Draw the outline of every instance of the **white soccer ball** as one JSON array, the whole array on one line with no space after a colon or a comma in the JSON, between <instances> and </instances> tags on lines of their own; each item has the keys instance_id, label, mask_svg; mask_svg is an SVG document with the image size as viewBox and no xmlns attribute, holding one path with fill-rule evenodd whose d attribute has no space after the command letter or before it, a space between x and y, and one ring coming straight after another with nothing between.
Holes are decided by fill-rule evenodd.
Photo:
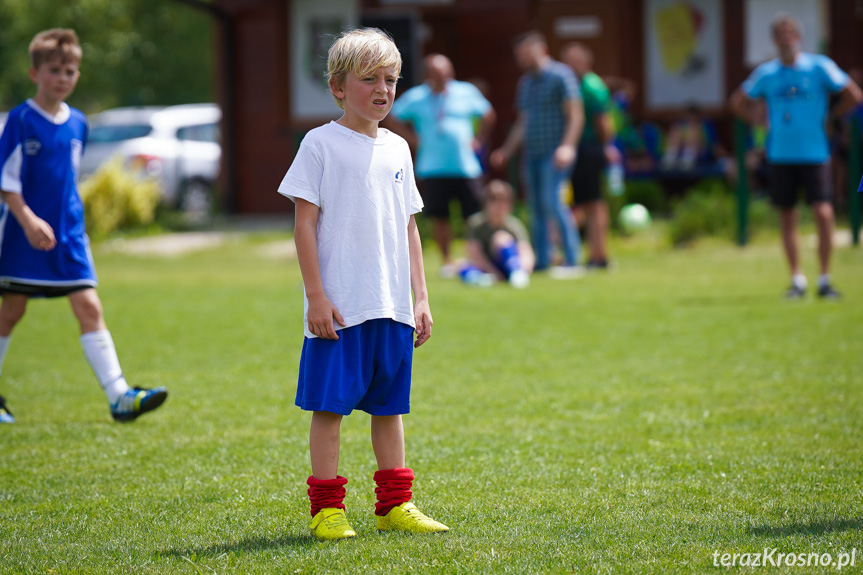
<instances>
[{"instance_id":1,"label":"white soccer ball","mask_svg":"<svg viewBox=\"0 0 863 575\"><path fill-rule=\"evenodd\" d=\"M633 233L637 231L643 230L649 227L651 223L651 215L645 206L636 203L623 206L618 215L618 221L622 230L627 233Z\"/></svg>"}]
</instances>

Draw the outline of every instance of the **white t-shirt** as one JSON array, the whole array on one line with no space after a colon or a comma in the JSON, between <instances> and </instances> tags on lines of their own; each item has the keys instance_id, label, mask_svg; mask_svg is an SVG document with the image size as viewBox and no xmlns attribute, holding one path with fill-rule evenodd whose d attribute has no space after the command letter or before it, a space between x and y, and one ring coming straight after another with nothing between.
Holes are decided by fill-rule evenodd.
<instances>
[{"instance_id":1,"label":"white t-shirt","mask_svg":"<svg viewBox=\"0 0 863 575\"><path fill-rule=\"evenodd\" d=\"M295 159L277 191L295 202L299 197L320 208L317 230L317 242L320 271L325 293L340 312L348 328L372 319L387 318L415 327L411 293L408 230L410 216L422 210L423 204L416 185L409 147L403 138L381 127L377 139L352 131L334 121L309 132L302 141ZM304 292L304 324L306 337L316 337L308 330L308 298ZM334 322L336 330L342 327Z\"/></svg>"}]
</instances>

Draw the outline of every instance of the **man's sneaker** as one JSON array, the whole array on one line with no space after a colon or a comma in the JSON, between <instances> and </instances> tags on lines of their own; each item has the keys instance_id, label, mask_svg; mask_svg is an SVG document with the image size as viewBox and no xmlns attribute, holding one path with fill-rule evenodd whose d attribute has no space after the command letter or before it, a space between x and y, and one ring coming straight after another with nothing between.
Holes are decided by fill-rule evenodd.
<instances>
[{"instance_id":1,"label":"man's sneaker","mask_svg":"<svg viewBox=\"0 0 863 575\"><path fill-rule=\"evenodd\" d=\"M346 517L345 510L338 508L324 508L313 517L310 527L313 535L320 540L334 540L352 537L356 536L356 532L351 527Z\"/></svg>"},{"instance_id":2,"label":"man's sneaker","mask_svg":"<svg viewBox=\"0 0 863 575\"><path fill-rule=\"evenodd\" d=\"M436 533L450 530L447 526L431 519L418 510L412 502L407 502L393 508L384 516L377 516L377 529L383 531L402 531L414 533Z\"/></svg>"},{"instance_id":3,"label":"man's sneaker","mask_svg":"<svg viewBox=\"0 0 863 575\"><path fill-rule=\"evenodd\" d=\"M587 262L586 267L588 271L603 271L609 269L609 263L607 259L602 259L600 260L591 260Z\"/></svg>"},{"instance_id":4,"label":"man's sneaker","mask_svg":"<svg viewBox=\"0 0 863 575\"><path fill-rule=\"evenodd\" d=\"M553 266L549 271L550 278L561 280L569 280L584 277L585 273L585 267L578 265L572 266Z\"/></svg>"},{"instance_id":5,"label":"man's sneaker","mask_svg":"<svg viewBox=\"0 0 863 575\"><path fill-rule=\"evenodd\" d=\"M15 423L15 419L11 412L6 406L4 397L0 396L0 423L4 423L8 424Z\"/></svg>"},{"instance_id":6,"label":"man's sneaker","mask_svg":"<svg viewBox=\"0 0 863 575\"><path fill-rule=\"evenodd\" d=\"M785 295L786 299L801 299L805 297L805 288L798 287L797 285L792 284L787 291Z\"/></svg>"},{"instance_id":7,"label":"man's sneaker","mask_svg":"<svg viewBox=\"0 0 863 575\"><path fill-rule=\"evenodd\" d=\"M835 300L841 298L841 293L837 291L829 284L824 284L818 288L818 297L824 299L831 299Z\"/></svg>"},{"instance_id":8,"label":"man's sneaker","mask_svg":"<svg viewBox=\"0 0 863 575\"><path fill-rule=\"evenodd\" d=\"M457 265L450 263L445 263L440 267L439 271L439 275L444 279L452 279L458 276L459 271Z\"/></svg>"},{"instance_id":9,"label":"man's sneaker","mask_svg":"<svg viewBox=\"0 0 863 575\"><path fill-rule=\"evenodd\" d=\"M141 415L157 408L166 400L168 393L166 387L160 387L149 389L136 387L129 390L114 403L110 408L113 419L119 422L129 422Z\"/></svg>"}]
</instances>

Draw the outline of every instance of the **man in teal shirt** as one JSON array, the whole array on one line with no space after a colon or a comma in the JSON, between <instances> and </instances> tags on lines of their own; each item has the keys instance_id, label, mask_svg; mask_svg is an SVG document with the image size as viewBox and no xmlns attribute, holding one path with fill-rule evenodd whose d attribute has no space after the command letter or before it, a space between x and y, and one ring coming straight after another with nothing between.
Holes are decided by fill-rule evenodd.
<instances>
[{"instance_id":1,"label":"man in teal shirt","mask_svg":"<svg viewBox=\"0 0 863 575\"><path fill-rule=\"evenodd\" d=\"M731 97L730 104L733 111L745 120L754 123L753 100L763 99L767 105L769 122L767 157L771 170L771 199L780 212L783 245L792 276L792 284L786 293L787 298L798 299L804 297L808 283L799 263L799 243L796 231L797 214L796 209L798 187L803 187L818 229L820 270L817 293L820 298L837 299L841 295L831 286L829 272L834 224L833 197L828 139L825 129L830 95L838 92L839 98L831 113L838 117L853 109L863 98L860 88L829 57L800 51L801 36L799 22L788 14L780 13L772 20L771 33L780 56L758 66Z\"/></svg>"},{"instance_id":2,"label":"man in teal shirt","mask_svg":"<svg viewBox=\"0 0 863 575\"><path fill-rule=\"evenodd\" d=\"M415 170L425 206L424 213L433 218L433 236L442 253L443 261L442 276L455 276L456 270L451 261L450 248L452 238L449 203L455 198L460 202L462 217L467 218L480 210L481 183L482 170L476 151L488 142L496 119L491 105L474 85L455 80L453 65L447 57L440 54L430 54L424 60L426 82L408 90L397 99L392 109L390 126L410 140L414 134L418 142ZM409 124L416 134L405 133L404 124ZM481 118L478 132L474 124L477 118Z\"/></svg>"},{"instance_id":3,"label":"man in teal shirt","mask_svg":"<svg viewBox=\"0 0 863 575\"><path fill-rule=\"evenodd\" d=\"M608 206L603 197L602 176L609 162L621 162L620 153L613 144L614 130L610 114L611 108L610 92L602 79L592 71L593 54L585 45L574 42L563 47L560 60L572 68L580 82L584 107L585 123L578 149L577 159L571 178L573 193L572 204L577 222L581 225L586 218L587 224L587 236L590 248L587 265L588 269L608 269L607 238L609 222Z\"/></svg>"}]
</instances>

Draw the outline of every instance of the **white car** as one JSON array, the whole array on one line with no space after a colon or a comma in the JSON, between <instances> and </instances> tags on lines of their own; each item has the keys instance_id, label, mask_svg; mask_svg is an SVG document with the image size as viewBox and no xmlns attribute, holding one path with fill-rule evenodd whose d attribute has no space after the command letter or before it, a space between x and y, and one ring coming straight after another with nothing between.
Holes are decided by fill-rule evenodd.
<instances>
[{"instance_id":1,"label":"white car","mask_svg":"<svg viewBox=\"0 0 863 575\"><path fill-rule=\"evenodd\" d=\"M116 156L122 157L130 168L142 170L160 180L164 203L192 215L206 215L213 210L215 202L215 186L219 175L221 152L219 124L222 114L216 104L190 104L164 107L134 107L113 109L89 116L89 136L79 168L80 177L85 178L106 161Z\"/></svg>"}]
</instances>

